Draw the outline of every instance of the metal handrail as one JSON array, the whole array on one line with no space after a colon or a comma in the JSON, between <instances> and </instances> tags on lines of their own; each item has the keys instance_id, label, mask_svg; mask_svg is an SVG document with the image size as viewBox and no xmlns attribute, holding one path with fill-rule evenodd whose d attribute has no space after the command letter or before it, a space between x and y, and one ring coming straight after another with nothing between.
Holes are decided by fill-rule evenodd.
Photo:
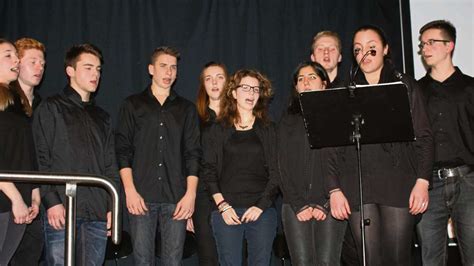
<instances>
[{"instance_id":1,"label":"metal handrail","mask_svg":"<svg viewBox=\"0 0 474 266\"><path fill-rule=\"evenodd\" d=\"M113 183L105 177L89 175L62 173L21 172L17 171L0 172L0 181L35 183L62 184L66 184L65 193L67 197L66 199L67 213L65 249L65 264L71 266L75 265L75 242L76 238L75 229L76 204L75 200L77 185L99 186L105 188L112 197L113 206L112 211L112 240L114 244L119 244L121 239L120 201L119 194Z\"/></svg>"}]
</instances>

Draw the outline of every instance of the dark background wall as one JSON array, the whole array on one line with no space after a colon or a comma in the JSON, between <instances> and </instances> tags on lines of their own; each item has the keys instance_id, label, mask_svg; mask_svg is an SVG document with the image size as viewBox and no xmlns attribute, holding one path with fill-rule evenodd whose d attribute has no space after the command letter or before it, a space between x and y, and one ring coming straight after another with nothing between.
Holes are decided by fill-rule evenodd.
<instances>
[{"instance_id":1,"label":"dark background wall","mask_svg":"<svg viewBox=\"0 0 474 266\"><path fill-rule=\"evenodd\" d=\"M244 67L256 68L266 74L273 82L276 95L270 109L276 119L286 104L289 90L291 73L298 63L309 58L312 37L320 30L333 30L340 34L343 44L342 75L348 73L352 60L350 49L352 34L355 28L367 23L379 25L385 30L389 38L395 63L402 70L402 48L400 18L400 1L405 25L406 38L410 38L408 0L265 0L143 0L1 0L0 5L0 36L13 40L26 36L36 38L47 46L47 66L43 82L40 87L40 95L48 96L59 91L67 83L62 62L65 52L71 45L90 41L102 49L105 59L100 87L96 99L115 118L121 101L128 95L141 91L149 82L147 67L150 55L154 48L163 45L170 45L178 48L182 56L179 64L178 79L174 87L177 92L194 102L198 84L198 76L203 65L210 60L220 61L226 64L231 72ZM405 39L409 54L405 55L408 73L412 71L411 39Z\"/></svg>"}]
</instances>

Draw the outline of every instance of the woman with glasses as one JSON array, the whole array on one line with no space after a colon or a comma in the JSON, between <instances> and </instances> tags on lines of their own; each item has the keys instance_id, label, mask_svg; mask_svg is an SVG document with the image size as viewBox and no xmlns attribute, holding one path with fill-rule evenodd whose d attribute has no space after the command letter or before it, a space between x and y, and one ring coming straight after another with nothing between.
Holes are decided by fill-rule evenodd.
<instances>
[{"instance_id":1,"label":"woman with glasses","mask_svg":"<svg viewBox=\"0 0 474 266\"><path fill-rule=\"evenodd\" d=\"M371 25L366 25L356 30L353 39L353 50L355 62L360 66L360 70L354 78L356 84L376 84L401 81L407 86L416 141L399 143L365 144L361 146L362 156L362 175L364 194L363 205L365 218L370 220L370 225L365 226L367 265L410 265L412 242L416 216L424 212L428 205L428 188L431 176L433 157L433 142L432 133L428 120L420 90L414 79L398 72L391 63L389 46L385 35L381 29ZM343 220L348 219L351 230L353 234L360 259L362 259L360 213L357 158L354 146L331 149L328 159L329 172L327 180L330 199L331 213L335 218Z\"/></svg>"},{"instance_id":2,"label":"woman with glasses","mask_svg":"<svg viewBox=\"0 0 474 266\"><path fill-rule=\"evenodd\" d=\"M200 82L196 104L197 109L200 120L201 129L205 128L211 125L215 122L217 116L220 112L220 106L223 90L229 78L225 65L214 62L209 62L203 68L199 78ZM209 195L208 190L202 180L198 186L195 207L195 211L192 218L196 237L199 265L218 266L218 261L217 250L210 223L210 217L214 206L212 198Z\"/></svg>"},{"instance_id":3,"label":"woman with glasses","mask_svg":"<svg viewBox=\"0 0 474 266\"><path fill-rule=\"evenodd\" d=\"M205 129L202 136L203 162L201 176L206 182L215 204L215 209L211 216L211 223L216 241L220 265L242 265L242 243L246 238L248 250L248 265L269 265L271 256L272 244L276 233L277 217L273 204L274 198L278 192L278 182L275 176L275 152L276 142L275 129L268 116L268 103L272 94L272 88L269 80L258 71L244 69L236 72L231 78L224 91L218 122Z\"/></svg>"},{"instance_id":4,"label":"woman with glasses","mask_svg":"<svg viewBox=\"0 0 474 266\"><path fill-rule=\"evenodd\" d=\"M311 149L309 143L303 120L299 98L300 93L325 90L330 82L328 75L324 69L319 63L311 62L304 62L297 67L293 75L293 86L291 90L291 99L287 111L283 116L278 127L278 166L281 182L281 190L283 194L282 217L284 231L290 252L292 265L339 265L343 239L347 223L335 219L328 214L328 207L324 184L324 178L321 153L321 149Z\"/></svg>"},{"instance_id":5,"label":"woman with glasses","mask_svg":"<svg viewBox=\"0 0 474 266\"><path fill-rule=\"evenodd\" d=\"M19 62L16 50L12 43L6 40L0 39L0 172L15 170L31 171L35 170L35 157L31 127L26 115L23 110L19 97L9 88L9 84L18 78ZM31 223L38 214L40 197L39 188L34 188L32 184L6 182L0 181L0 265L8 265L23 236L27 224Z\"/></svg>"}]
</instances>

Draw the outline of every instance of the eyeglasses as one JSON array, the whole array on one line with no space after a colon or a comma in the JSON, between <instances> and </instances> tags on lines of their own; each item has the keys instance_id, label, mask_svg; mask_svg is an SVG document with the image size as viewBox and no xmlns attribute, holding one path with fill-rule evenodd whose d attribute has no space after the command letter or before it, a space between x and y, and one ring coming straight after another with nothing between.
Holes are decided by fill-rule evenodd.
<instances>
[{"instance_id":1,"label":"eyeglasses","mask_svg":"<svg viewBox=\"0 0 474 266\"><path fill-rule=\"evenodd\" d=\"M248 92L253 91L254 93L259 94L260 90L260 87L258 86L252 86L244 84L242 84L236 87L239 88L239 87L243 90L241 91Z\"/></svg>"},{"instance_id":2,"label":"eyeglasses","mask_svg":"<svg viewBox=\"0 0 474 266\"><path fill-rule=\"evenodd\" d=\"M429 40L425 42L421 41L420 42L418 46L421 49L423 49L425 45L430 46L432 46L434 43L439 42L448 43L451 41L449 40L432 39L429 39Z\"/></svg>"}]
</instances>

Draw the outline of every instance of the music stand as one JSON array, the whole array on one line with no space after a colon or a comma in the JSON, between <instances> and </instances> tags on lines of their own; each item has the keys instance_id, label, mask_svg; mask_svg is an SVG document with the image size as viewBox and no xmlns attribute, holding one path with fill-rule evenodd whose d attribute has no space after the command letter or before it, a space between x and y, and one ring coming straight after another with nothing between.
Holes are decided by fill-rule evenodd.
<instances>
[{"instance_id":1,"label":"music stand","mask_svg":"<svg viewBox=\"0 0 474 266\"><path fill-rule=\"evenodd\" d=\"M300 94L300 103L308 137L311 148L346 146L355 144L357 152L359 183L360 209L360 219L362 242L363 265L366 266L365 227L371 220L364 217L361 159L361 144L365 144L414 141L415 138L409 100L408 89L402 82L394 82L374 85L362 85L319 91L304 92Z\"/></svg>"}]
</instances>

